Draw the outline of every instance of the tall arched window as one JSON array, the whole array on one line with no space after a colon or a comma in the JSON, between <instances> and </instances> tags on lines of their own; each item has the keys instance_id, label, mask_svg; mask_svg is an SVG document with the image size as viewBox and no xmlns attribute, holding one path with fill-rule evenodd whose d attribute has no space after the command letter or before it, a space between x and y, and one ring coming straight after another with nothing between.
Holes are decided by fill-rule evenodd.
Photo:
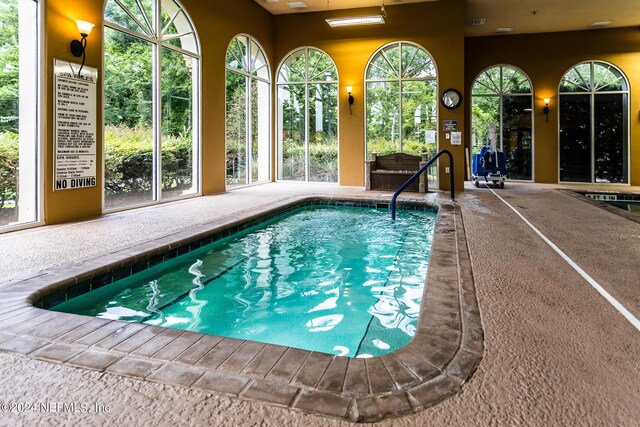
<instances>
[{"instance_id":1,"label":"tall arched window","mask_svg":"<svg viewBox=\"0 0 640 427\"><path fill-rule=\"evenodd\" d=\"M228 187L243 185L269 180L270 148L270 74L267 60L262 48L255 40L248 36L241 35L234 38L227 49L226 62L226 179Z\"/></svg>"},{"instance_id":2,"label":"tall arched window","mask_svg":"<svg viewBox=\"0 0 640 427\"><path fill-rule=\"evenodd\" d=\"M0 0L0 230L13 229L38 222L40 168L39 164L40 142L41 135L39 131L38 108L41 68L39 59L40 51L40 34L39 13L40 3L32 1L14 0Z\"/></svg>"},{"instance_id":3,"label":"tall arched window","mask_svg":"<svg viewBox=\"0 0 640 427\"><path fill-rule=\"evenodd\" d=\"M559 176L561 182L589 182L628 183L629 148L628 126L629 118L629 86L623 73L613 65L603 62L591 61L576 65L563 76L559 88L559 115L560 119Z\"/></svg>"},{"instance_id":4,"label":"tall arched window","mask_svg":"<svg viewBox=\"0 0 640 427\"><path fill-rule=\"evenodd\" d=\"M338 76L335 64L327 54L314 48L304 48L295 51L286 57L279 69L277 82L278 116L278 179L285 180L324 182L338 182Z\"/></svg>"},{"instance_id":5,"label":"tall arched window","mask_svg":"<svg viewBox=\"0 0 640 427\"><path fill-rule=\"evenodd\" d=\"M182 6L174 0L123 1L108 0L105 9L104 36L104 95L105 115L104 147L105 179L104 200L105 210L169 199L199 193L199 78L200 68L198 39L192 23Z\"/></svg>"},{"instance_id":6,"label":"tall arched window","mask_svg":"<svg viewBox=\"0 0 640 427\"><path fill-rule=\"evenodd\" d=\"M396 152L402 152L419 155L424 152L434 154L437 150L437 72L435 64L428 52L419 46L406 42L395 42L380 48L371 58L366 70L366 134L367 154L374 152L380 155Z\"/></svg>"},{"instance_id":7,"label":"tall arched window","mask_svg":"<svg viewBox=\"0 0 640 427\"><path fill-rule=\"evenodd\" d=\"M533 139L532 124L533 92L530 80L523 72L509 65L501 65L486 69L477 77L472 87L472 136L471 143L473 152L479 152L482 147L488 144L488 130L490 122L496 124L497 148L505 153L510 178L524 180L532 180Z\"/></svg>"}]
</instances>

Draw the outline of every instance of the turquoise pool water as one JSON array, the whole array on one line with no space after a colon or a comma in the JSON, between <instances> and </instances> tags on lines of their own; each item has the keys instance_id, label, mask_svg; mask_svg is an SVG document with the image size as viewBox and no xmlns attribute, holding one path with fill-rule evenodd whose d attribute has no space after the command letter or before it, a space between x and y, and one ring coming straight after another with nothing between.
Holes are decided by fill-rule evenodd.
<instances>
[{"instance_id":1,"label":"turquoise pool water","mask_svg":"<svg viewBox=\"0 0 640 427\"><path fill-rule=\"evenodd\" d=\"M606 203L617 207L627 211L635 215L640 216L640 201L607 201Z\"/></svg>"},{"instance_id":2,"label":"turquoise pool water","mask_svg":"<svg viewBox=\"0 0 640 427\"><path fill-rule=\"evenodd\" d=\"M263 342L352 357L376 356L391 352L407 344L415 333L429 258L436 213L430 211L400 210L396 222L391 221L388 209L328 206L312 206L299 208L263 223L161 264L55 306L53 310Z\"/></svg>"}]
</instances>

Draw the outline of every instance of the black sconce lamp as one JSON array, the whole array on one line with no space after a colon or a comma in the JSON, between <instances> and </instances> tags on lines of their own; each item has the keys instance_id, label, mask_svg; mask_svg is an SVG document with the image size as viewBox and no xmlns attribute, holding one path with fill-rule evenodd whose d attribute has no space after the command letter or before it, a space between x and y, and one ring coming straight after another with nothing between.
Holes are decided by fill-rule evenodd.
<instances>
[{"instance_id":1,"label":"black sconce lamp","mask_svg":"<svg viewBox=\"0 0 640 427\"><path fill-rule=\"evenodd\" d=\"M545 107L544 107L543 111L546 116L546 121L548 124L549 110L549 106L550 98L544 98Z\"/></svg>"},{"instance_id":2,"label":"black sconce lamp","mask_svg":"<svg viewBox=\"0 0 640 427\"><path fill-rule=\"evenodd\" d=\"M350 114L351 116L352 114L352 106L354 103L354 98L351 94L353 88L351 87L353 86L347 86L346 88L346 92L347 90L349 96L348 99Z\"/></svg>"},{"instance_id":3,"label":"black sconce lamp","mask_svg":"<svg viewBox=\"0 0 640 427\"><path fill-rule=\"evenodd\" d=\"M81 40L72 40L70 44L70 49L72 54L76 57L82 56L82 63L80 68L78 72L78 78L84 66L86 57L86 47L87 43L86 39L91 32L94 26L94 24L90 22L81 20L75 20L79 32L81 36Z\"/></svg>"}]
</instances>

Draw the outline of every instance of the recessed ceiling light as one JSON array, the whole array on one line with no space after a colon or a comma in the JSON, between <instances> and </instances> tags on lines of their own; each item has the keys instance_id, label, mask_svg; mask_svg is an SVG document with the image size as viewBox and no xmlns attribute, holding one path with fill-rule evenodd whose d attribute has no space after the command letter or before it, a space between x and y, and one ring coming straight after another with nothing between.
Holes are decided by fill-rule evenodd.
<instances>
[{"instance_id":1,"label":"recessed ceiling light","mask_svg":"<svg viewBox=\"0 0 640 427\"><path fill-rule=\"evenodd\" d=\"M287 2L287 5L291 8L308 8L308 5L305 3L301 1L296 1L292 2Z\"/></svg>"},{"instance_id":2,"label":"recessed ceiling light","mask_svg":"<svg viewBox=\"0 0 640 427\"><path fill-rule=\"evenodd\" d=\"M515 29L512 27L497 27L499 28L495 28L495 33L510 33Z\"/></svg>"},{"instance_id":3,"label":"recessed ceiling light","mask_svg":"<svg viewBox=\"0 0 640 427\"><path fill-rule=\"evenodd\" d=\"M278 0L264 0L268 3L277 3L280 1Z\"/></svg>"},{"instance_id":4,"label":"recessed ceiling light","mask_svg":"<svg viewBox=\"0 0 640 427\"><path fill-rule=\"evenodd\" d=\"M608 20L606 21L596 21L591 23L590 26L591 27L604 27L609 25L614 22L612 20Z\"/></svg>"},{"instance_id":5,"label":"recessed ceiling light","mask_svg":"<svg viewBox=\"0 0 640 427\"><path fill-rule=\"evenodd\" d=\"M476 26L485 25L487 20L486 17L477 17L472 19L472 25Z\"/></svg>"}]
</instances>

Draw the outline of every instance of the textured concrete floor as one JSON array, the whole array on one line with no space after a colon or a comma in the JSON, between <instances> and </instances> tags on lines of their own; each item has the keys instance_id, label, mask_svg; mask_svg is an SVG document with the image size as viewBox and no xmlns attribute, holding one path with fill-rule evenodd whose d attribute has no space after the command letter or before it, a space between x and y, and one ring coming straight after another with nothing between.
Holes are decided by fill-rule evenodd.
<instances>
[{"instance_id":1,"label":"textured concrete floor","mask_svg":"<svg viewBox=\"0 0 640 427\"><path fill-rule=\"evenodd\" d=\"M416 425L638 425L640 407L640 333L489 190L470 187L460 197L485 329L486 352L478 371L460 394L416 415L379 423L386 426ZM179 425L288 425L323 426L346 425L346 423L262 404L72 368L0 353L0 402L44 403L49 402L88 404L89 413L0 413L0 425ZM361 189L314 186L271 184L217 196L201 198L110 215L90 222L35 229L0 235L0 287L43 270L86 259L173 232L191 224L199 224L289 197L294 193L363 194ZM640 314L640 225L556 190L558 186L508 183L499 193L638 318ZM94 404L109 406L109 412L94 413ZM445 197L431 194L430 199Z\"/></svg>"}]
</instances>

